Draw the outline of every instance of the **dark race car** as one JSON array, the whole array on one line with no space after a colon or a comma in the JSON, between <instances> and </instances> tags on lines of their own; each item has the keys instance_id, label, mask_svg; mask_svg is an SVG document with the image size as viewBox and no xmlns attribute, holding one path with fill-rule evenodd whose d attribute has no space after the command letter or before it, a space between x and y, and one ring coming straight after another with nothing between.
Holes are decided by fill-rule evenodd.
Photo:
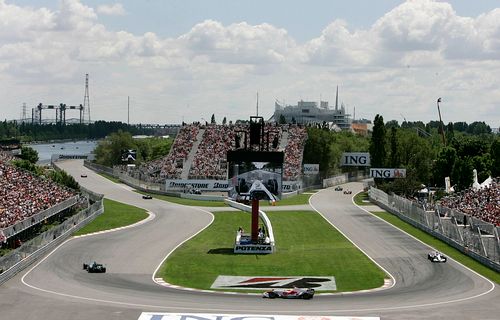
<instances>
[{"instance_id":1,"label":"dark race car","mask_svg":"<svg viewBox=\"0 0 500 320\"><path fill-rule=\"evenodd\" d=\"M96 263L95 260L92 264L83 263L83 268L85 271L86 269L88 273L105 273L106 271L106 267L102 264Z\"/></svg>"},{"instance_id":2,"label":"dark race car","mask_svg":"<svg viewBox=\"0 0 500 320\"><path fill-rule=\"evenodd\" d=\"M333 190L338 191L342 191L343 189L343 187L339 186L338 186Z\"/></svg>"},{"instance_id":3,"label":"dark race car","mask_svg":"<svg viewBox=\"0 0 500 320\"><path fill-rule=\"evenodd\" d=\"M144 199L152 199L152 196L150 195L146 195L148 194L144 195L141 197Z\"/></svg>"},{"instance_id":4,"label":"dark race car","mask_svg":"<svg viewBox=\"0 0 500 320\"><path fill-rule=\"evenodd\" d=\"M447 257L445 256L441 253L437 251L433 251L428 254L428 259L432 262L441 262L445 263L447 261Z\"/></svg>"},{"instance_id":5,"label":"dark race car","mask_svg":"<svg viewBox=\"0 0 500 320\"><path fill-rule=\"evenodd\" d=\"M314 295L315 291L314 289L310 288L294 288L292 289L276 290L272 290L264 292L263 294L263 298L267 298L272 299L276 298L293 299L312 299Z\"/></svg>"},{"instance_id":6,"label":"dark race car","mask_svg":"<svg viewBox=\"0 0 500 320\"><path fill-rule=\"evenodd\" d=\"M81 174L82 179L83 178L87 178L87 174Z\"/></svg>"},{"instance_id":7,"label":"dark race car","mask_svg":"<svg viewBox=\"0 0 500 320\"><path fill-rule=\"evenodd\" d=\"M342 193L347 194L352 194L352 191L350 190L344 190L344 192Z\"/></svg>"}]
</instances>

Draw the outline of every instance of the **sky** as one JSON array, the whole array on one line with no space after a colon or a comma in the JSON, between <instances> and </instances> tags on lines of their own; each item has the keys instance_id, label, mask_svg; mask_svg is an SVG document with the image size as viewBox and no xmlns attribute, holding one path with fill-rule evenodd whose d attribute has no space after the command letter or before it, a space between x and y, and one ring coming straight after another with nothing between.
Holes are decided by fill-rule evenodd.
<instances>
[{"instance_id":1,"label":"sky","mask_svg":"<svg viewBox=\"0 0 500 320\"><path fill-rule=\"evenodd\" d=\"M333 1L329 0L294 1L278 0L142 0L105 1L97 0L0 0L0 120L20 119L25 103L27 117L38 103L75 105L84 104L85 74L89 74L90 115L92 120L120 121L134 123L169 124L209 120L213 114L219 123L225 116L228 120L247 119L256 115L258 94L258 115L268 119L273 115L275 101L295 105L300 101L327 101L334 105L336 87L339 86L339 99L356 119L373 119L378 113L388 120L428 121L438 120L437 99L441 98L440 108L443 122L483 121L496 129L500 124L500 1L372 0ZM77 111L66 111L67 118L80 116ZM55 118L47 110L43 118Z\"/></svg>"}]
</instances>

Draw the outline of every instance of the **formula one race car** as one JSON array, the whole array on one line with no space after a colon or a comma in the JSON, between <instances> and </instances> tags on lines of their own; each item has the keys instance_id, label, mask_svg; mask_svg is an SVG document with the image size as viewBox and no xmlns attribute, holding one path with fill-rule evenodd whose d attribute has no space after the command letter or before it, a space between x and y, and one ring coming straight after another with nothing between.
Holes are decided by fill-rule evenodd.
<instances>
[{"instance_id":1,"label":"formula one race car","mask_svg":"<svg viewBox=\"0 0 500 320\"><path fill-rule=\"evenodd\" d=\"M337 191L341 191L344 189L340 186L338 186L333 190Z\"/></svg>"},{"instance_id":2,"label":"formula one race car","mask_svg":"<svg viewBox=\"0 0 500 320\"><path fill-rule=\"evenodd\" d=\"M352 194L352 191L350 190L344 190L343 194Z\"/></svg>"},{"instance_id":3,"label":"formula one race car","mask_svg":"<svg viewBox=\"0 0 500 320\"><path fill-rule=\"evenodd\" d=\"M83 268L85 271L86 269L88 273L105 273L106 271L106 267L102 264L96 263L95 260L92 264L83 263Z\"/></svg>"},{"instance_id":4,"label":"formula one race car","mask_svg":"<svg viewBox=\"0 0 500 320\"><path fill-rule=\"evenodd\" d=\"M147 194L146 194L141 197L144 199L152 199L152 196Z\"/></svg>"},{"instance_id":5,"label":"formula one race car","mask_svg":"<svg viewBox=\"0 0 500 320\"><path fill-rule=\"evenodd\" d=\"M87 174L81 174L82 179L83 178L87 178Z\"/></svg>"},{"instance_id":6,"label":"formula one race car","mask_svg":"<svg viewBox=\"0 0 500 320\"><path fill-rule=\"evenodd\" d=\"M447 257L445 256L441 253L437 251L433 251L428 254L428 259L432 262L441 262L445 263L447 261Z\"/></svg>"},{"instance_id":7,"label":"formula one race car","mask_svg":"<svg viewBox=\"0 0 500 320\"><path fill-rule=\"evenodd\" d=\"M273 290L267 291L263 293L263 298L267 298L272 299L276 298L293 299L312 299L314 295L315 291L314 289L310 288L292 288L294 289L277 290Z\"/></svg>"}]
</instances>

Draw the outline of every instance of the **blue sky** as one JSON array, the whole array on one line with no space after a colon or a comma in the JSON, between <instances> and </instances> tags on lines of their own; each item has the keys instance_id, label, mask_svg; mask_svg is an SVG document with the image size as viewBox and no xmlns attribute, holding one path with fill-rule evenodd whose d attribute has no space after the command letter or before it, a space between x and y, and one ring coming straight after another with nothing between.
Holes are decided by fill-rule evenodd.
<instances>
[{"instance_id":1,"label":"blue sky","mask_svg":"<svg viewBox=\"0 0 500 320\"><path fill-rule=\"evenodd\" d=\"M436 120L436 97L442 97L443 121L485 121L495 128L500 125L500 10L500 2L488 0L474 1L440 1L424 0L398 1L261 1L203 1L199 0L167 1L155 0L133 1L93 1L77 0L53 1L0 0L0 95L4 97L0 111L0 119L19 118L22 102L30 109L39 102L75 104L83 102L85 72L90 74L90 94L93 119L126 121L126 97L131 96L131 122L176 123L183 121L197 121L215 114L216 118L245 119L254 113L255 93L259 92L261 113L267 118L273 113L275 99L293 104L299 99L334 101L335 86L339 84L341 100L351 113L356 107L356 116L371 119L379 112L387 120Z\"/></svg>"}]
</instances>

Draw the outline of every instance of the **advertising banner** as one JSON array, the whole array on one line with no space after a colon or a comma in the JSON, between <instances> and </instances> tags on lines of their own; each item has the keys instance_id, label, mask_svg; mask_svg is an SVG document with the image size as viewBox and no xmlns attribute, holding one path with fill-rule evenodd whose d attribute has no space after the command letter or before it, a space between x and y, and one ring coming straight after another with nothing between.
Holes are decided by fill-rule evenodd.
<instances>
[{"instance_id":1,"label":"advertising banner","mask_svg":"<svg viewBox=\"0 0 500 320\"><path fill-rule=\"evenodd\" d=\"M368 153L362 153L356 152L358 153L343 153L341 160L341 166L370 166L370 154Z\"/></svg>"},{"instance_id":2,"label":"advertising banner","mask_svg":"<svg viewBox=\"0 0 500 320\"><path fill-rule=\"evenodd\" d=\"M377 178L405 178L406 176L406 169L398 169L378 168L371 168L370 171L370 177Z\"/></svg>"},{"instance_id":3,"label":"advertising banner","mask_svg":"<svg viewBox=\"0 0 500 320\"><path fill-rule=\"evenodd\" d=\"M197 189L201 191L228 191L229 185L227 180L193 180L171 179L167 179L165 183L166 189L168 191L183 191L192 188Z\"/></svg>"},{"instance_id":4,"label":"advertising banner","mask_svg":"<svg viewBox=\"0 0 500 320\"><path fill-rule=\"evenodd\" d=\"M304 164L303 166L303 170L304 174L311 174L311 175L315 174L319 174L319 164Z\"/></svg>"},{"instance_id":5,"label":"advertising banner","mask_svg":"<svg viewBox=\"0 0 500 320\"><path fill-rule=\"evenodd\" d=\"M267 315L263 314L259 315L253 314L221 314L183 313L148 312L142 312L137 320L319 320L317 319L326 320L380 320L380 317L345 316L315 316L293 315L279 315L273 314Z\"/></svg>"}]
</instances>

